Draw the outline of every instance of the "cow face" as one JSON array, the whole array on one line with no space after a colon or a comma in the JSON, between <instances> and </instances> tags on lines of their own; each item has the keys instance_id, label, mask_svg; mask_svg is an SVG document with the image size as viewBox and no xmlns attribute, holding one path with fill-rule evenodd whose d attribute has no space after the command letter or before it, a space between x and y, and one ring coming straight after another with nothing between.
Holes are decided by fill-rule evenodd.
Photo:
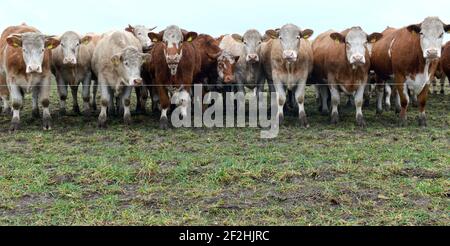
<instances>
[{"instance_id":1,"label":"cow face","mask_svg":"<svg viewBox=\"0 0 450 246\"><path fill-rule=\"evenodd\" d=\"M26 67L26 73L42 73L42 65L44 58L44 54L46 50L50 50L56 48L60 44L59 40L53 37L44 35L39 33L25 33L21 34L13 34L8 37L7 40L8 45L18 48L22 48L23 57Z\"/></svg>"},{"instance_id":2,"label":"cow face","mask_svg":"<svg viewBox=\"0 0 450 246\"><path fill-rule=\"evenodd\" d=\"M60 41L60 46L62 50L63 54L63 64L68 65L76 65L77 63L77 59L79 51L81 45L86 45L92 40L92 36L86 36L82 38L77 34L73 32L66 32L61 36Z\"/></svg>"},{"instance_id":3,"label":"cow face","mask_svg":"<svg viewBox=\"0 0 450 246\"><path fill-rule=\"evenodd\" d=\"M155 29L156 29L156 27L150 28L148 28L142 25L133 26L129 25L125 30L133 34L140 42L144 51L148 51L153 45L153 43L149 36L149 33Z\"/></svg>"},{"instance_id":4,"label":"cow face","mask_svg":"<svg viewBox=\"0 0 450 246\"><path fill-rule=\"evenodd\" d=\"M182 57L182 46L183 42L191 42L197 37L197 33L193 32L188 32L184 34L179 27L175 26L169 26L162 34L150 33L149 36L153 42L163 42L165 45L164 53L166 61L170 70L171 75L174 76L177 74L177 69L180 61Z\"/></svg>"},{"instance_id":5,"label":"cow face","mask_svg":"<svg viewBox=\"0 0 450 246\"><path fill-rule=\"evenodd\" d=\"M354 27L348 30L346 37L340 33L333 33L329 36L338 43L345 43L345 48L347 59L350 65L352 65L354 69L359 66L364 66L366 63L366 52L368 48L369 43L374 43L382 37L382 34L378 33L374 33L368 36L360 27Z\"/></svg>"},{"instance_id":6,"label":"cow face","mask_svg":"<svg viewBox=\"0 0 450 246\"><path fill-rule=\"evenodd\" d=\"M232 83L235 79L234 74L235 65L239 59L241 57L237 56L233 56L231 53L227 52L223 52L219 57L218 59L218 63L217 67L219 78L226 84Z\"/></svg>"},{"instance_id":7,"label":"cow face","mask_svg":"<svg viewBox=\"0 0 450 246\"><path fill-rule=\"evenodd\" d=\"M439 18L435 17L428 17L420 24L415 25L411 25L406 28L414 35L420 34L420 43L423 53L423 57L426 59L437 59L441 57L441 48L443 41L444 33L450 31L450 25L445 25Z\"/></svg>"},{"instance_id":8,"label":"cow face","mask_svg":"<svg viewBox=\"0 0 450 246\"><path fill-rule=\"evenodd\" d=\"M144 62L148 59L150 55L146 53L142 53L133 47L126 47L123 51L116 55L112 56L111 61L114 66L115 66L117 71L123 82L127 85L132 86L141 85L142 83L141 72L141 68Z\"/></svg>"},{"instance_id":9,"label":"cow face","mask_svg":"<svg viewBox=\"0 0 450 246\"><path fill-rule=\"evenodd\" d=\"M302 31L295 25L291 24L287 24L278 30L268 30L266 33L267 36L274 39L278 38L280 41L282 49L282 58L289 62L293 62L297 61L298 56L298 52L302 39L306 39L313 35L313 31L309 29Z\"/></svg>"},{"instance_id":10,"label":"cow face","mask_svg":"<svg viewBox=\"0 0 450 246\"><path fill-rule=\"evenodd\" d=\"M243 43L246 62L252 63L256 63L259 62L258 47L261 45L262 41L262 37L260 33L256 30L250 30L245 33L243 37L238 34L234 34L232 35L233 39L239 42Z\"/></svg>"},{"instance_id":11,"label":"cow face","mask_svg":"<svg viewBox=\"0 0 450 246\"><path fill-rule=\"evenodd\" d=\"M209 39L211 40L207 40L205 45L205 49L209 62L212 62L217 61L218 57L222 54L222 51L218 45L217 45L215 40L213 39Z\"/></svg>"}]
</instances>

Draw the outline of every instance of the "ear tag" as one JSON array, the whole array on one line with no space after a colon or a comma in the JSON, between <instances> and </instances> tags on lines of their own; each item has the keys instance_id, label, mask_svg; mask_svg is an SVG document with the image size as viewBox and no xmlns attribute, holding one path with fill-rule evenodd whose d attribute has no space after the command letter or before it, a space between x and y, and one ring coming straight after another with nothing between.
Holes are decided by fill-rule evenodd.
<instances>
[{"instance_id":1,"label":"ear tag","mask_svg":"<svg viewBox=\"0 0 450 246\"><path fill-rule=\"evenodd\" d=\"M13 43L14 48L15 47L18 47L18 44L17 43Z\"/></svg>"},{"instance_id":2,"label":"ear tag","mask_svg":"<svg viewBox=\"0 0 450 246\"><path fill-rule=\"evenodd\" d=\"M158 39L155 38L151 41L154 42L156 42L154 43L158 42Z\"/></svg>"},{"instance_id":3,"label":"ear tag","mask_svg":"<svg viewBox=\"0 0 450 246\"><path fill-rule=\"evenodd\" d=\"M191 38L190 36L187 40L188 42L192 42L193 40L192 36Z\"/></svg>"},{"instance_id":4,"label":"ear tag","mask_svg":"<svg viewBox=\"0 0 450 246\"><path fill-rule=\"evenodd\" d=\"M417 34L416 31L412 31L412 34L415 35Z\"/></svg>"},{"instance_id":5,"label":"ear tag","mask_svg":"<svg viewBox=\"0 0 450 246\"><path fill-rule=\"evenodd\" d=\"M53 45L51 44L47 46L47 49L53 49Z\"/></svg>"},{"instance_id":6,"label":"ear tag","mask_svg":"<svg viewBox=\"0 0 450 246\"><path fill-rule=\"evenodd\" d=\"M302 38L307 39L311 36L307 35L306 35Z\"/></svg>"},{"instance_id":7,"label":"ear tag","mask_svg":"<svg viewBox=\"0 0 450 246\"><path fill-rule=\"evenodd\" d=\"M377 40L375 38L370 41L371 43L375 43Z\"/></svg>"},{"instance_id":8,"label":"ear tag","mask_svg":"<svg viewBox=\"0 0 450 246\"><path fill-rule=\"evenodd\" d=\"M341 42L337 39L335 39L335 43L338 44Z\"/></svg>"},{"instance_id":9,"label":"ear tag","mask_svg":"<svg viewBox=\"0 0 450 246\"><path fill-rule=\"evenodd\" d=\"M447 33L450 34L450 30L448 30Z\"/></svg>"},{"instance_id":10,"label":"ear tag","mask_svg":"<svg viewBox=\"0 0 450 246\"><path fill-rule=\"evenodd\" d=\"M90 42L87 40L86 40L82 43L85 45L86 45Z\"/></svg>"}]
</instances>

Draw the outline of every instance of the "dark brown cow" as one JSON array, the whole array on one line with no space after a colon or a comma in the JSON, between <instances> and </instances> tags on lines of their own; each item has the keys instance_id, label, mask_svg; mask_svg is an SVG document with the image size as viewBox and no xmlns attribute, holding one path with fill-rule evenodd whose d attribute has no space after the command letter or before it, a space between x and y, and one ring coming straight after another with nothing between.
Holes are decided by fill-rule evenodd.
<instances>
[{"instance_id":1,"label":"dark brown cow","mask_svg":"<svg viewBox=\"0 0 450 246\"><path fill-rule=\"evenodd\" d=\"M368 35L359 27L353 27L340 33L329 31L319 35L313 43L314 63L313 80L319 83L326 82L331 92L332 111L331 120L333 124L337 123L339 119L338 106L340 102L340 90L347 94L354 95L355 99L356 113L356 118L358 126L365 127L365 123L362 112L364 91L368 81L370 62L369 52L367 46L368 42L376 42L383 34L375 33ZM323 103L323 111L328 111L327 100L328 91L321 89Z\"/></svg>"},{"instance_id":2,"label":"dark brown cow","mask_svg":"<svg viewBox=\"0 0 450 246\"><path fill-rule=\"evenodd\" d=\"M195 75L194 80L195 83L201 83L207 87L216 83L218 75L217 66L218 59L222 52L219 46L219 42L211 36L204 34L200 34L192 43L194 46L196 51L200 56L200 71Z\"/></svg>"},{"instance_id":3,"label":"dark brown cow","mask_svg":"<svg viewBox=\"0 0 450 246\"><path fill-rule=\"evenodd\" d=\"M438 17L428 17L420 24L411 25L398 30L395 32L393 41L390 49L392 68L392 72L394 76L395 89L399 99L401 107L400 114L400 125L405 126L407 123L407 110L409 101L408 89L413 91L413 94L418 95L419 112L419 125L423 127L427 126L425 108L428 97L430 77L430 66L434 60L439 59L441 54L441 49L444 32L450 31L450 25L446 25Z\"/></svg>"},{"instance_id":4,"label":"dark brown cow","mask_svg":"<svg viewBox=\"0 0 450 246\"><path fill-rule=\"evenodd\" d=\"M186 117L188 113L187 110L191 102L191 94L194 77L200 70L200 57L192 43L197 37L197 33L193 32L183 32L178 26L170 26L160 33L150 33L149 36L155 44L152 53L152 62L143 68L154 74L155 81L155 85L158 91L161 109L160 128L167 129L169 123L167 113L172 102L181 107L181 113L182 117Z\"/></svg>"},{"instance_id":5,"label":"dark brown cow","mask_svg":"<svg viewBox=\"0 0 450 246\"><path fill-rule=\"evenodd\" d=\"M441 79L441 94L444 94L444 86L445 78L448 78L450 81L450 41L444 45L444 46L442 50L442 54L440 62L440 67L441 75L440 73Z\"/></svg>"},{"instance_id":6,"label":"dark brown cow","mask_svg":"<svg viewBox=\"0 0 450 246\"><path fill-rule=\"evenodd\" d=\"M34 117L39 117L39 112L38 101L41 102L43 109L43 126L44 130L51 130L50 122L51 118L49 107L50 86L51 78L51 50L57 47L61 43L58 39L42 34L35 28L25 25L8 27L2 34L0 41L0 87L8 86L13 109L13 116L10 130L14 131L19 128L20 120L20 111L23 106L23 97L25 93L32 93L32 111ZM6 97L6 93L3 87L2 92L2 97Z\"/></svg>"}]
</instances>

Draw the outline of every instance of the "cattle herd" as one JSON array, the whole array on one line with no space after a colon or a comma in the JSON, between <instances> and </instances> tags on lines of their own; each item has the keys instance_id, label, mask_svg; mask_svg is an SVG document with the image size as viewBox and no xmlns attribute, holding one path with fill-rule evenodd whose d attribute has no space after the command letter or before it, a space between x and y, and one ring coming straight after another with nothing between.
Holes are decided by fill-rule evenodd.
<instances>
[{"instance_id":1,"label":"cattle herd","mask_svg":"<svg viewBox=\"0 0 450 246\"><path fill-rule=\"evenodd\" d=\"M122 30L100 34L88 33L84 37L70 30L58 37L44 35L36 29L25 24L9 27L3 31L0 41L0 94L3 104L3 114L12 115L10 131L18 131L24 94L32 93L32 116L38 118L42 116L44 130L51 130L50 99L52 76L56 78L60 113L65 114L69 86L73 99L73 111L88 116L97 109L96 97L99 88L101 94L100 111L98 122L99 127L106 127L108 116L120 114L127 125L131 122L130 99L134 89L137 97L136 112L145 112L147 99L151 98L152 112L160 112L160 127L166 129L169 125L169 116L173 104L181 109L181 116L185 117L189 113L188 108L193 102L193 85L201 85L204 92L245 92L245 88L254 90L259 101L265 90L276 96L271 105L276 111L276 119L282 122L285 105L298 110L301 127L309 127L305 109L305 86L310 85L315 87L318 106L321 112L331 116L331 123L339 122L338 108L341 95L353 96L357 125L363 127L365 123L362 108L370 90L376 90L378 114L391 106L391 94L395 101L395 108L399 115L401 125L406 124L408 104L415 101L419 109L419 126L426 126L425 106L429 95L430 85L440 78L443 92L445 77L450 77L450 42L443 45L444 34L450 32L450 25L445 24L437 17L427 17L422 23L410 25L399 29L389 27L381 33L366 34L360 27L352 27L340 32L328 31L319 35L312 41L313 30L300 28L292 24L266 31L263 35L256 30L249 30L242 35L235 34L218 37L187 31L174 25L158 32L144 26L129 26ZM78 88L81 83L83 104L81 111L78 102ZM39 105L43 111L41 116Z\"/></svg>"}]
</instances>

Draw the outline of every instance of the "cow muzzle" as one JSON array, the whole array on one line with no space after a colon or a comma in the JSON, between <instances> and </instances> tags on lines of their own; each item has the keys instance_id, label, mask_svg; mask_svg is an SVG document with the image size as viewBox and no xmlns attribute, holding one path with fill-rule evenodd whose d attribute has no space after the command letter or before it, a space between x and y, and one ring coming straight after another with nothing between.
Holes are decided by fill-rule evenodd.
<instances>
[{"instance_id":1,"label":"cow muzzle","mask_svg":"<svg viewBox=\"0 0 450 246\"><path fill-rule=\"evenodd\" d=\"M354 54L356 55L352 55L350 59L350 64L356 66L361 66L365 64L366 62L365 56L360 54Z\"/></svg>"},{"instance_id":2,"label":"cow muzzle","mask_svg":"<svg viewBox=\"0 0 450 246\"><path fill-rule=\"evenodd\" d=\"M292 50L285 50L284 52L283 50L282 58L288 61L289 62L295 62L297 59L298 55L296 51Z\"/></svg>"},{"instance_id":3,"label":"cow muzzle","mask_svg":"<svg viewBox=\"0 0 450 246\"><path fill-rule=\"evenodd\" d=\"M233 82L234 80L234 76L232 75L228 75L224 77L224 83L228 83L226 84Z\"/></svg>"},{"instance_id":4,"label":"cow muzzle","mask_svg":"<svg viewBox=\"0 0 450 246\"><path fill-rule=\"evenodd\" d=\"M76 65L77 63L77 59L74 57L65 57L63 60L63 64L66 65Z\"/></svg>"},{"instance_id":5,"label":"cow muzzle","mask_svg":"<svg viewBox=\"0 0 450 246\"><path fill-rule=\"evenodd\" d=\"M27 65L26 69L26 73L42 73L42 66L40 65Z\"/></svg>"},{"instance_id":6,"label":"cow muzzle","mask_svg":"<svg viewBox=\"0 0 450 246\"><path fill-rule=\"evenodd\" d=\"M259 62L259 58L258 54L248 54L246 58L246 61L250 63L255 63Z\"/></svg>"},{"instance_id":7,"label":"cow muzzle","mask_svg":"<svg viewBox=\"0 0 450 246\"><path fill-rule=\"evenodd\" d=\"M424 53L424 58L427 59L436 59L440 58L439 50L438 49L430 48L432 49L427 49Z\"/></svg>"},{"instance_id":8,"label":"cow muzzle","mask_svg":"<svg viewBox=\"0 0 450 246\"><path fill-rule=\"evenodd\" d=\"M135 79L131 79L129 82L130 86L138 86L142 85L143 81L142 78L137 78Z\"/></svg>"},{"instance_id":9,"label":"cow muzzle","mask_svg":"<svg viewBox=\"0 0 450 246\"><path fill-rule=\"evenodd\" d=\"M177 69L180 61L182 57L182 50L180 54L168 55L165 50L164 52L165 52L166 61L170 70L172 76L175 76L177 73Z\"/></svg>"}]
</instances>

